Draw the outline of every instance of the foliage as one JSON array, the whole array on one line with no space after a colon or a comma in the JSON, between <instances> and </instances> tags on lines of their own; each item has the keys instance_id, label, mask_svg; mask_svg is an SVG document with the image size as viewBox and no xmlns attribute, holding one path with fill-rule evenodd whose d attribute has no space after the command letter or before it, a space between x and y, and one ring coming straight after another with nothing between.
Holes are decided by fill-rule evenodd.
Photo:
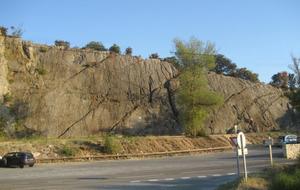
<instances>
[{"instance_id":1,"label":"foliage","mask_svg":"<svg viewBox=\"0 0 300 190\"><path fill-rule=\"evenodd\" d=\"M99 51L107 51L107 50L103 44L100 42L92 41L88 43L88 45L87 43L83 49L91 49Z\"/></svg>"},{"instance_id":2,"label":"foliage","mask_svg":"<svg viewBox=\"0 0 300 190\"><path fill-rule=\"evenodd\" d=\"M13 98L11 94L7 93L3 95L3 103L7 103L11 101L12 101Z\"/></svg>"},{"instance_id":3,"label":"foliage","mask_svg":"<svg viewBox=\"0 0 300 190\"><path fill-rule=\"evenodd\" d=\"M242 79L251 81L252 82L259 82L258 75L258 74L252 72L246 68L239 68L238 70L237 68L235 74L234 72L232 76L237 77Z\"/></svg>"},{"instance_id":4,"label":"foliage","mask_svg":"<svg viewBox=\"0 0 300 190\"><path fill-rule=\"evenodd\" d=\"M223 99L215 93L209 90L206 76L207 70L211 69L213 68L215 59L214 58L215 51L214 46L210 43L204 43L192 37L189 42L184 42L180 40L176 39L175 41L176 50L175 54L179 62L179 64L183 69L179 77L180 85L178 92L178 103L181 109L181 115L180 119L184 127L186 135L191 136L204 136L205 134L204 122L209 114L209 112L213 107L222 104Z\"/></svg>"},{"instance_id":5,"label":"foliage","mask_svg":"<svg viewBox=\"0 0 300 190\"><path fill-rule=\"evenodd\" d=\"M149 55L149 59L159 59L159 57L158 53L153 53Z\"/></svg>"},{"instance_id":6,"label":"foliage","mask_svg":"<svg viewBox=\"0 0 300 190\"><path fill-rule=\"evenodd\" d=\"M104 144L104 152L110 154L114 154L119 153L121 149L121 145L119 141L116 137L112 136L108 136L110 135L106 136L105 135Z\"/></svg>"},{"instance_id":7,"label":"foliage","mask_svg":"<svg viewBox=\"0 0 300 190\"><path fill-rule=\"evenodd\" d=\"M126 47L125 54L128 55L132 55L132 49L133 48L129 47L127 49Z\"/></svg>"},{"instance_id":8,"label":"foliage","mask_svg":"<svg viewBox=\"0 0 300 190\"><path fill-rule=\"evenodd\" d=\"M176 47L176 51L175 54L179 61L179 63L182 67L186 67L194 65L199 65L204 68L208 70L213 69L215 66L215 59L213 55L216 54L215 45L209 42L205 43L192 37L189 41L190 42L184 42L178 39L175 39L174 42Z\"/></svg>"},{"instance_id":9,"label":"foliage","mask_svg":"<svg viewBox=\"0 0 300 190\"><path fill-rule=\"evenodd\" d=\"M6 27L0 26L0 34L3 34L1 35L6 36L7 35L7 31L8 29Z\"/></svg>"},{"instance_id":10,"label":"foliage","mask_svg":"<svg viewBox=\"0 0 300 190\"><path fill-rule=\"evenodd\" d=\"M299 190L300 188L300 169L296 169L293 171L283 171L275 175L275 176L272 181L271 189L274 190Z\"/></svg>"},{"instance_id":11,"label":"foliage","mask_svg":"<svg viewBox=\"0 0 300 190\"><path fill-rule=\"evenodd\" d=\"M70 48L70 43L67 41L60 40L56 40L55 42L55 46L61 46L67 49Z\"/></svg>"},{"instance_id":12,"label":"foliage","mask_svg":"<svg viewBox=\"0 0 300 190\"><path fill-rule=\"evenodd\" d=\"M216 64L216 68L215 66L214 71L218 74L222 74L232 76L236 71L237 66L234 62L233 64L232 61L223 55L221 54L217 54L216 56L215 54Z\"/></svg>"},{"instance_id":13,"label":"foliage","mask_svg":"<svg viewBox=\"0 0 300 190\"><path fill-rule=\"evenodd\" d=\"M288 66L290 67L289 68L293 71L295 79L294 78L296 85L296 87L300 88L300 58L297 58L293 56L292 57L293 64Z\"/></svg>"},{"instance_id":14,"label":"foliage","mask_svg":"<svg viewBox=\"0 0 300 190\"><path fill-rule=\"evenodd\" d=\"M289 98L291 102L291 104L294 108L300 112L300 89L296 89L298 90L293 91L289 94Z\"/></svg>"},{"instance_id":15,"label":"foliage","mask_svg":"<svg viewBox=\"0 0 300 190\"><path fill-rule=\"evenodd\" d=\"M121 51L119 46L117 44L113 44L109 49L110 52L114 52L115 53L120 54Z\"/></svg>"},{"instance_id":16,"label":"foliage","mask_svg":"<svg viewBox=\"0 0 300 190\"><path fill-rule=\"evenodd\" d=\"M271 80L270 84L276 87L287 89L289 84L289 78L290 78L288 73L286 72L280 72L278 73L273 75L272 78L272 82Z\"/></svg>"},{"instance_id":17,"label":"foliage","mask_svg":"<svg viewBox=\"0 0 300 190\"><path fill-rule=\"evenodd\" d=\"M59 151L58 153L63 156L70 157L72 157L76 155L78 151L77 149L66 145L64 145Z\"/></svg>"},{"instance_id":18,"label":"foliage","mask_svg":"<svg viewBox=\"0 0 300 190\"><path fill-rule=\"evenodd\" d=\"M179 60L174 56L170 57L167 57L162 60L168 62L172 64L179 70L181 70L182 69L180 63L179 65Z\"/></svg>"}]
</instances>

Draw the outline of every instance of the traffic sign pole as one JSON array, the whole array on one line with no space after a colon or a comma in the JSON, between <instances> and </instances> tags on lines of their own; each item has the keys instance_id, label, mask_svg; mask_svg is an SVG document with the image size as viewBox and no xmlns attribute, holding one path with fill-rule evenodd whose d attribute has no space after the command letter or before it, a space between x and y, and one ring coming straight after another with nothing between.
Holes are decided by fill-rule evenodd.
<instances>
[{"instance_id":1,"label":"traffic sign pole","mask_svg":"<svg viewBox=\"0 0 300 190\"><path fill-rule=\"evenodd\" d=\"M240 176L240 168L239 157L238 150L238 146L236 146L236 153L237 167L237 172L239 178Z\"/></svg>"},{"instance_id":2,"label":"traffic sign pole","mask_svg":"<svg viewBox=\"0 0 300 190\"><path fill-rule=\"evenodd\" d=\"M241 142L242 153L243 157L244 172L245 181L247 182L247 174L246 159L244 149L246 142L244 142L245 140L245 138L240 138Z\"/></svg>"},{"instance_id":3,"label":"traffic sign pole","mask_svg":"<svg viewBox=\"0 0 300 190\"><path fill-rule=\"evenodd\" d=\"M270 145L269 143L269 148L270 160L271 166L273 166L273 162L272 151L272 145L273 143L271 138L269 135L269 141L271 141Z\"/></svg>"}]
</instances>

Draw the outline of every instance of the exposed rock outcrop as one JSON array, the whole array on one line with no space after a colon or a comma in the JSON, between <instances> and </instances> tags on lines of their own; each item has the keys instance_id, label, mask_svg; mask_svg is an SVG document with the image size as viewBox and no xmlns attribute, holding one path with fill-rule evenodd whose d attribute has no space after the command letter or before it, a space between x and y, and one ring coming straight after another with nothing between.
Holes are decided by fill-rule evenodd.
<instances>
[{"instance_id":1,"label":"exposed rock outcrop","mask_svg":"<svg viewBox=\"0 0 300 190\"><path fill-rule=\"evenodd\" d=\"M0 94L3 103L0 110L2 116L10 109L11 116L6 123L16 123L21 125L30 132L50 136L64 137L69 136L85 136L105 131L135 134L180 134L182 130L177 119L179 113L175 102L177 85L176 81L177 71L170 63L154 59L144 60L138 57L113 54L91 50L71 49L34 44L14 38L0 36ZM244 130L255 131L272 130L289 124L288 109L288 101L283 95L281 91L270 86L261 84L254 84L246 81L214 74L209 74L209 84L212 89L222 94L225 99L224 105L214 112L207 124L209 133L223 133L235 124L239 124ZM3 96L10 97L4 103Z\"/></svg>"}]
</instances>

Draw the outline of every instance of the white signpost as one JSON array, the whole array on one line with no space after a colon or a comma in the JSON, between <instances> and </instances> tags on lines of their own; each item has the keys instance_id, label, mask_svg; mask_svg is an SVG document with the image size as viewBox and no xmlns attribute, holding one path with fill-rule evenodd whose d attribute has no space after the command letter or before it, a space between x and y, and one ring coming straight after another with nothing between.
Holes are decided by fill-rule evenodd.
<instances>
[{"instance_id":1,"label":"white signpost","mask_svg":"<svg viewBox=\"0 0 300 190\"><path fill-rule=\"evenodd\" d=\"M238 154L240 150L243 157L243 159L244 173L245 181L247 181L247 173L246 160L246 156L245 156L248 152L248 150L246 148L246 140L245 136L243 132L239 132L237 136ZM239 157L239 154L238 155Z\"/></svg>"}]
</instances>

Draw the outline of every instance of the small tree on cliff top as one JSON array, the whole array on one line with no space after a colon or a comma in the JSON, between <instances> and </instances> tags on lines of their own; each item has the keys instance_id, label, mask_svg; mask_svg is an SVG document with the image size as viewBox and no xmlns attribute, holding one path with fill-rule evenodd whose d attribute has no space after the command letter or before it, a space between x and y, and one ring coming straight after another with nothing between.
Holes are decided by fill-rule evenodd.
<instances>
[{"instance_id":1,"label":"small tree on cliff top","mask_svg":"<svg viewBox=\"0 0 300 190\"><path fill-rule=\"evenodd\" d=\"M209 42L205 43L194 38L191 38L189 42L184 42L177 39L173 42L175 42L176 51L175 54L179 61L179 63L183 68L179 78L180 82L180 86L178 94L178 103L180 107L181 113L180 119L184 127L186 135L191 136L201 136L205 135L204 123L206 119L209 114L209 110L214 107L222 103L223 98L215 93L209 90L208 86L207 77L207 71L211 69L215 66L215 57L214 59L215 50L214 45Z\"/></svg>"},{"instance_id":2,"label":"small tree on cliff top","mask_svg":"<svg viewBox=\"0 0 300 190\"><path fill-rule=\"evenodd\" d=\"M119 46L117 44L113 44L109 49L110 52L114 52L115 53L120 54L121 51Z\"/></svg>"},{"instance_id":3,"label":"small tree on cliff top","mask_svg":"<svg viewBox=\"0 0 300 190\"><path fill-rule=\"evenodd\" d=\"M107 51L107 49L105 47L101 42L92 41L87 44L86 45L84 48L85 49L91 49L99 51Z\"/></svg>"}]
</instances>

